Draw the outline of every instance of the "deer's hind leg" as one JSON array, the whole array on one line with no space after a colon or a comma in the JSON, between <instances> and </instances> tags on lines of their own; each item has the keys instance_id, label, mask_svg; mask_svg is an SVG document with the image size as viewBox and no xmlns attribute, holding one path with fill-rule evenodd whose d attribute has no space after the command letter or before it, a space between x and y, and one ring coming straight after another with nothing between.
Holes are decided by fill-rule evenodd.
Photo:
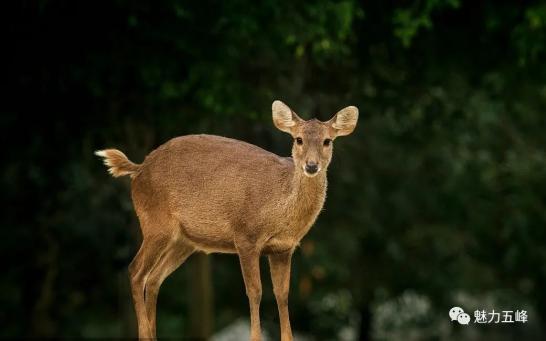
<instances>
[{"instance_id":1,"label":"deer's hind leg","mask_svg":"<svg viewBox=\"0 0 546 341\"><path fill-rule=\"evenodd\" d=\"M194 247L187 244L181 241L175 241L170 244L165 252L148 277L146 283L145 300L147 316L151 332L152 337L156 338L156 313L157 299L160 287L164 280L173 272L184 263L187 258L194 252Z\"/></svg>"},{"instance_id":2,"label":"deer's hind leg","mask_svg":"<svg viewBox=\"0 0 546 341\"><path fill-rule=\"evenodd\" d=\"M146 308L146 282L152 271L163 255L167 252L168 248L173 243L173 230L169 228L169 224L161 224L159 220L155 220L151 225L150 220L145 222L141 221L141 226L143 233L143 240L140 249L132 261L129 266L129 274L131 285L131 289L138 325L138 332L139 338L144 338L149 339L154 337L151 327L148 320Z\"/></svg>"}]
</instances>

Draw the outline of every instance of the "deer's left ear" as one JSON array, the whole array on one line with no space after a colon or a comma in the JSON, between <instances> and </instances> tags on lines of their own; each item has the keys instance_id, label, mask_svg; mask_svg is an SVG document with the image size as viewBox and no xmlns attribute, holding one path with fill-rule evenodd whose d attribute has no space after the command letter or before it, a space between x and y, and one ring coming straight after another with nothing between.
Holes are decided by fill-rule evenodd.
<instances>
[{"instance_id":1,"label":"deer's left ear","mask_svg":"<svg viewBox=\"0 0 546 341\"><path fill-rule=\"evenodd\" d=\"M280 130L292 134L294 128L302 121L287 105L277 99L272 105L272 111L273 119L275 126Z\"/></svg>"},{"instance_id":2,"label":"deer's left ear","mask_svg":"<svg viewBox=\"0 0 546 341\"><path fill-rule=\"evenodd\" d=\"M336 136L344 136L348 135L353 132L356 126L358 120L358 116L359 112L357 107L353 106L349 106L339 111L329 122L331 126L335 131Z\"/></svg>"}]
</instances>

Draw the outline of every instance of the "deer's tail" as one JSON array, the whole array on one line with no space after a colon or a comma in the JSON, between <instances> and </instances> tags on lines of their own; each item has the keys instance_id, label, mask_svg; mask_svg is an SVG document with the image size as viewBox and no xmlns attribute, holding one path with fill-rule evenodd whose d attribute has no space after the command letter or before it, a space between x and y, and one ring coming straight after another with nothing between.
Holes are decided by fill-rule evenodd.
<instances>
[{"instance_id":1,"label":"deer's tail","mask_svg":"<svg viewBox=\"0 0 546 341\"><path fill-rule=\"evenodd\" d=\"M100 150L95 152L96 155L103 158L103 162L108 168L108 172L114 177L118 177L122 176L129 175L133 178L137 175L141 167L141 165L131 162L124 153L116 149L106 149L104 150Z\"/></svg>"}]
</instances>

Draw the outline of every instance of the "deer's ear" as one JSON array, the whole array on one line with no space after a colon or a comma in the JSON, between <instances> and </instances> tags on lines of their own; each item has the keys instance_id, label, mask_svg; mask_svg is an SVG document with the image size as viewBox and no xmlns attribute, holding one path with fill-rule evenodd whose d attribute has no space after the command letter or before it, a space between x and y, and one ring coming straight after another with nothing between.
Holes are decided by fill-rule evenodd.
<instances>
[{"instance_id":1,"label":"deer's ear","mask_svg":"<svg viewBox=\"0 0 546 341\"><path fill-rule=\"evenodd\" d=\"M272 113L273 121L276 127L280 130L291 134L293 129L301 120L288 106L281 101L277 100L272 103Z\"/></svg>"},{"instance_id":2,"label":"deer's ear","mask_svg":"<svg viewBox=\"0 0 546 341\"><path fill-rule=\"evenodd\" d=\"M349 106L339 111L329 122L334 130L335 130L336 136L344 136L348 135L353 132L356 126L358 120L358 116L359 112L357 107L353 106Z\"/></svg>"}]
</instances>

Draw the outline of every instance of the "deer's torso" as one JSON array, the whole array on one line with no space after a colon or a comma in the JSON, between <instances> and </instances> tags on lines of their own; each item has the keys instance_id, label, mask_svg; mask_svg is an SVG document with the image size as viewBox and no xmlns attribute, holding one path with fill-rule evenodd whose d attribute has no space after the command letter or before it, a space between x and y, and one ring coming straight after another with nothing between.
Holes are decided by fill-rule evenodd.
<instances>
[{"instance_id":1,"label":"deer's torso","mask_svg":"<svg viewBox=\"0 0 546 341\"><path fill-rule=\"evenodd\" d=\"M282 251L294 248L309 230L323 206L326 189L326 174L321 174L314 178L306 177L295 169L291 158L280 157L256 146L237 140L211 135L190 135L173 139L152 152L143 163L140 173L133 180L133 199L137 213L171 217L179 222L181 236L205 252L236 252L237 241L241 238L260 247L265 253Z\"/></svg>"}]
</instances>

